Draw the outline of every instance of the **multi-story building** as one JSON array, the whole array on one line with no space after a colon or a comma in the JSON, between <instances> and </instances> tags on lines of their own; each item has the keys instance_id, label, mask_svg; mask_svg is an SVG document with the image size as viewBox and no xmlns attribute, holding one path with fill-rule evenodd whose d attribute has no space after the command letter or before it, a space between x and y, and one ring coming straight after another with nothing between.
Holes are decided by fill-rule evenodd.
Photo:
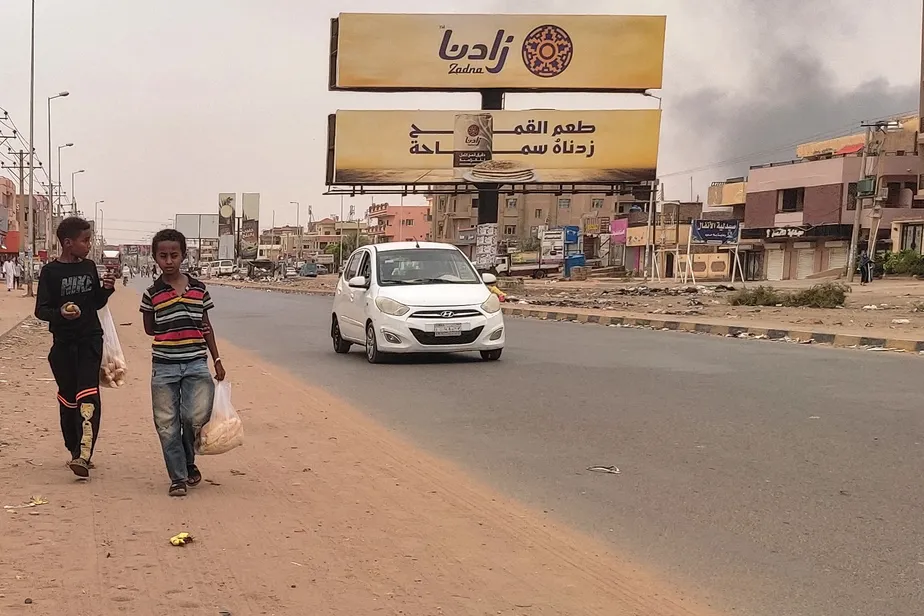
<instances>
[{"instance_id":1,"label":"multi-story building","mask_svg":"<svg viewBox=\"0 0 924 616\"><path fill-rule=\"evenodd\" d=\"M367 232L374 243L413 240L428 240L433 236L430 224L430 205L392 205L388 203L372 204L367 213L367 217L370 221Z\"/></svg>"},{"instance_id":2,"label":"multi-story building","mask_svg":"<svg viewBox=\"0 0 924 616\"><path fill-rule=\"evenodd\" d=\"M0 177L0 252L5 252L14 248L18 252L18 236L14 242L12 237L7 243L8 232L15 230L15 193L16 195L15 185L8 178Z\"/></svg>"},{"instance_id":3,"label":"multi-story building","mask_svg":"<svg viewBox=\"0 0 924 616\"><path fill-rule=\"evenodd\" d=\"M750 243L754 259L760 259L763 275L770 280L801 279L844 272L847 263L852 227L856 213L864 139L862 134L830 141L805 144L799 147L797 160L752 167L746 182L742 238ZM893 222L923 218L914 210L924 207L924 200L917 198L918 175L922 172L917 155L917 122L913 119L904 124L902 130L895 133L876 133L869 146L866 176L874 178L872 194L861 210L861 247L884 248L891 239ZM721 204L736 207L741 203L725 203L724 198Z\"/></svg>"},{"instance_id":4,"label":"multi-story building","mask_svg":"<svg viewBox=\"0 0 924 616\"><path fill-rule=\"evenodd\" d=\"M648 211L649 189L642 186L637 194L581 193L554 193L556 186L537 187L551 192L520 194L501 194L498 206L498 233L501 243L510 246L525 243L538 236L539 229L567 226L578 226L583 236L584 252L588 259L595 259L605 251L603 236L607 235L612 219L627 216L631 212ZM456 195L432 195L428 197L431 211L430 233L433 240L458 244L467 242L471 229L477 225L478 211L478 194L460 194Z\"/></svg>"}]
</instances>

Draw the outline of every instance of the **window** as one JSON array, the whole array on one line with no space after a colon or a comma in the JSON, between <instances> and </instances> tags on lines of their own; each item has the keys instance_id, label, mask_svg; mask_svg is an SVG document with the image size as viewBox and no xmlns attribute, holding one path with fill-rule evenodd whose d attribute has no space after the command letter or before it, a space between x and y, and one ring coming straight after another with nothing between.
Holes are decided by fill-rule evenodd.
<instances>
[{"instance_id":1,"label":"window","mask_svg":"<svg viewBox=\"0 0 924 616\"><path fill-rule=\"evenodd\" d=\"M438 222L438 227L437 234L438 238L442 238L444 235L444 223L440 222L439 224Z\"/></svg>"},{"instance_id":2,"label":"window","mask_svg":"<svg viewBox=\"0 0 924 616\"><path fill-rule=\"evenodd\" d=\"M517 205L517 199L515 198L508 198L506 201L507 209L516 209Z\"/></svg>"},{"instance_id":3,"label":"window","mask_svg":"<svg viewBox=\"0 0 924 616\"><path fill-rule=\"evenodd\" d=\"M902 186L901 182L888 182L884 184L887 194L884 203L885 207L898 207L900 201L900 197Z\"/></svg>"},{"instance_id":4,"label":"window","mask_svg":"<svg viewBox=\"0 0 924 616\"><path fill-rule=\"evenodd\" d=\"M515 236L516 234L516 225L505 225L504 228L504 235L507 236Z\"/></svg>"},{"instance_id":5,"label":"window","mask_svg":"<svg viewBox=\"0 0 924 616\"><path fill-rule=\"evenodd\" d=\"M534 217L537 219L542 219L543 217L543 211L541 208L537 208L534 213Z\"/></svg>"},{"instance_id":6,"label":"window","mask_svg":"<svg viewBox=\"0 0 924 616\"><path fill-rule=\"evenodd\" d=\"M795 212L799 212L803 211L804 203L804 196L805 190L802 186L798 188L786 189L778 191L778 211L784 213Z\"/></svg>"},{"instance_id":7,"label":"window","mask_svg":"<svg viewBox=\"0 0 924 616\"><path fill-rule=\"evenodd\" d=\"M472 209L477 209L479 206L479 199L477 198L473 198L472 201Z\"/></svg>"},{"instance_id":8,"label":"window","mask_svg":"<svg viewBox=\"0 0 924 616\"><path fill-rule=\"evenodd\" d=\"M598 199L592 199L591 204L592 209L602 209L604 204L604 199L596 198Z\"/></svg>"},{"instance_id":9,"label":"window","mask_svg":"<svg viewBox=\"0 0 924 616\"><path fill-rule=\"evenodd\" d=\"M359 270L359 275L365 277L368 283L371 277L371 257L368 252L364 251L363 256Z\"/></svg>"},{"instance_id":10,"label":"window","mask_svg":"<svg viewBox=\"0 0 924 616\"><path fill-rule=\"evenodd\" d=\"M379 284L383 286L434 284L483 284L480 277L459 250L417 248L408 250L381 251L378 256L377 265L377 273Z\"/></svg>"},{"instance_id":11,"label":"window","mask_svg":"<svg viewBox=\"0 0 924 616\"><path fill-rule=\"evenodd\" d=\"M616 213L621 214L625 214L628 210L630 206L626 204L618 204L615 209Z\"/></svg>"},{"instance_id":12,"label":"window","mask_svg":"<svg viewBox=\"0 0 924 616\"><path fill-rule=\"evenodd\" d=\"M857 198L858 186L857 182L848 183L847 194L847 199L846 206L848 210L855 210L857 203Z\"/></svg>"},{"instance_id":13,"label":"window","mask_svg":"<svg viewBox=\"0 0 924 616\"><path fill-rule=\"evenodd\" d=\"M401 224L403 226L413 226L414 224L414 220L412 219L402 219Z\"/></svg>"},{"instance_id":14,"label":"window","mask_svg":"<svg viewBox=\"0 0 924 616\"><path fill-rule=\"evenodd\" d=\"M344 277L347 281L356 276L359 269L361 259L365 252L363 251L355 254L351 257L344 271Z\"/></svg>"},{"instance_id":15,"label":"window","mask_svg":"<svg viewBox=\"0 0 924 616\"><path fill-rule=\"evenodd\" d=\"M438 212L443 213L441 212L445 212L446 208L447 198L446 196L440 196L438 199Z\"/></svg>"},{"instance_id":16,"label":"window","mask_svg":"<svg viewBox=\"0 0 924 616\"><path fill-rule=\"evenodd\" d=\"M558 207L563 209L570 208L571 203L571 199L569 198L559 198L558 201Z\"/></svg>"}]
</instances>

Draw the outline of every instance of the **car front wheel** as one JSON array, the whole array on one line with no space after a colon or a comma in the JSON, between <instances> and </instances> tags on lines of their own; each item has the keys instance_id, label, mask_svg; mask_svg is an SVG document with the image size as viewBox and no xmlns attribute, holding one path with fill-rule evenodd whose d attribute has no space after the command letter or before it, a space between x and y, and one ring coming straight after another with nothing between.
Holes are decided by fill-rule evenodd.
<instances>
[{"instance_id":1,"label":"car front wheel","mask_svg":"<svg viewBox=\"0 0 924 616\"><path fill-rule=\"evenodd\" d=\"M496 361L500 359L502 354L502 349L494 349L496 350L480 351L481 358L485 361Z\"/></svg>"},{"instance_id":2,"label":"car front wheel","mask_svg":"<svg viewBox=\"0 0 924 616\"><path fill-rule=\"evenodd\" d=\"M332 337L334 351L339 354L345 354L349 352L352 345L351 343L343 339L340 330L338 319L334 315L333 319L331 335Z\"/></svg>"},{"instance_id":3,"label":"car front wheel","mask_svg":"<svg viewBox=\"0 0 924 616\"><path fill-rule=\"evenodd\" d=\"M382 363L384 359L384 354L378 349L374 326L372 322L368 322L366 327L365 342L365 350L367 361L372 364Z\"/></svg>"}]
</instances>

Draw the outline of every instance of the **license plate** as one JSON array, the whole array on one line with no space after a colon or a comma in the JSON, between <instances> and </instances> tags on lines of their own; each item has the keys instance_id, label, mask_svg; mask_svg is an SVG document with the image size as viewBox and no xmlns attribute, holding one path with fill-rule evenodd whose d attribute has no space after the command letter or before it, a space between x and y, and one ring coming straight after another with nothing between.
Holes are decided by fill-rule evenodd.
<instances>
[{"instance_id":1,"label":"license plate","mask_svg":"<svg viewBox=\"0 0 924 616\"><path fill-rule=\"evenodd\" d=\"M452 337L461 336L463 324L461 323L444 323L442 324L435 324L434 329L434 335L437 337Z\"/></svg>"}]
</instances>

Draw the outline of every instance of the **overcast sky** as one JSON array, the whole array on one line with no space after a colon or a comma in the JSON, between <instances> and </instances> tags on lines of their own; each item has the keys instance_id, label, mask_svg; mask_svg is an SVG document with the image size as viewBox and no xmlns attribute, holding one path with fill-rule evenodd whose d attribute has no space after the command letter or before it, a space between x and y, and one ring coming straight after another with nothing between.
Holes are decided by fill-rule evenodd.
<instances>
[{"instance_id":1,"label":"overcast sky","mask_svg":"<svg viewBox=\"0 0 924 616\"><path fill-rule=\"evenodd\" d=\"M267 226L275 209L277 224L295 221L294 201L301 201L303 222L310 203L316 218L340 211L338 198L324 196L326 115L338 109L470 109L479 106L477 94L352 94L327 92L329 19L340 12L382 11L407 12L647 13L668 15L659 170L671 198L689 198L691 172L695 193L704 194L709 182L746 172L748 164L793 158L795 144L821 135L846 133L861 120L916 109L920 56L921 2L913 0L889 0L881 5L862 0L392 0L385 2L369 0L158 0L37 0L36 77L36 142L40 158L47 158L46 97L65 89L71 97L53 101L54 144L72 141L77 146L63 151L64 186L69 191L71 170L86 169L77 179L76 198L91 217L94 201L105 200L107 240L140 241L178 212L215 212L218 192L261 192L263 225ZM0 1L0 103L23 133L28 133L29 61L29 0ZM507 108L636 108L656 106L657 100L629 96L543 94L508 96ZM358 213L370 204L367 197L354 200Z\"/></svg>"}]
</instances>

